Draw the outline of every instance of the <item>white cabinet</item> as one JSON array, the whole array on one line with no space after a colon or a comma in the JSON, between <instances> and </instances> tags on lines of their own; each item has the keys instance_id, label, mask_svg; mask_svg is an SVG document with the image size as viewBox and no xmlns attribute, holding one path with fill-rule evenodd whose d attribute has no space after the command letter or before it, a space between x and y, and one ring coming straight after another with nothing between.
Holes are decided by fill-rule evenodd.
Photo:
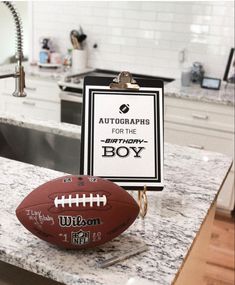
<instances>
[{"instance_id":1,"label":"white cabinet","mask_svg":"<svg viewBox=\"0 0 235 285\"><path fill-rule=\"evenodd\" d=\"M6 97L4 101L5 110L13 114L17 114L22 115L26 118L28 117L29 118L41 120L51 120L59 122L60 118L60 104L56 102L48 102L35 99L31 99L26 97L24 98L16 98L12 96L7 95L3 97Z\"/></svg>"},{"instance_id":2,"label":"white cabinet","mask_svg":"<svg viewBox=\"0 0 235 285\"><path fill-rule=\"evenodd\" d=\"M51 120L59 122L60 120L60 108L59 89L57 85L56 81L45 79L41 79L30 77L26 77L26 86L25 90L27 94L27 96L23 98L20 98L12 96L12 92L14 91L15 85L14 79L11 78L2 80L4 84L0 85L1 100L1 110L9 112L18 115L22 115L27 118L37 119L42 120Z\"/></svg>"},{"instance_id":3,"label":"white cabinet","mask_svg":"<svg viewBox=\"0 0 235 285\"><path fill-rule=\"evenodd\" d=\"M165 107L164 130L165 141L181 145L185 145L190 147L212 151L220 152L228 155L234 157L234 106L211 103L200 102L178 98L165 97ZM230 211L234 208L234 164L224 184L217 201L218 208L225 210Z\"/></svg>"}]
</instances>

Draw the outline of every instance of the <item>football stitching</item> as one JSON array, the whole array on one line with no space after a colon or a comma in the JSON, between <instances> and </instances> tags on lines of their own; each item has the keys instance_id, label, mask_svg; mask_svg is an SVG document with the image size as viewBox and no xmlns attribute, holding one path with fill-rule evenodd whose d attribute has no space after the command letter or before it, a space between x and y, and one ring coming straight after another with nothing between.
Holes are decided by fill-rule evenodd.
<instances>
[{"instance_id":1,"label":"football stitching","mask_svg":"<svg viewBox=\"0 0 235 285\"><path fill-rule=\"evenodd\" d=\"M54 206L57 208L61 205L63 209L67 204L70 208L74 203L78 208L81 203L84 208L88 203L90 207L93 207L93 205L95 202L97 207L103 206L104 207L107 203L107 199L106 195L102 195L101 197L98 193L95 197L91 192L88 197L86 194L81 195L83 196L81 198L77 193L75 197L74 197L70 194L67 199L64 194L60 199L58 196L54 199Z\"/></svg>"}]
</instances>

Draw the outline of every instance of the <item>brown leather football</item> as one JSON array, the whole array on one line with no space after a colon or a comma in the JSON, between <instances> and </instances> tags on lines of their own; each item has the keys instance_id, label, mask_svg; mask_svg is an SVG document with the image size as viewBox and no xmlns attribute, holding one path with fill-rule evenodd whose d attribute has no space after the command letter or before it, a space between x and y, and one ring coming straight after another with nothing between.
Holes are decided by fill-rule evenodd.
<instances>
[{"instance_id":1,"label":"brown leather football","mask_svg":"<svg viewBox=\"0 0 235 285\"><path fill-rule=\"evenodd\" d=\"M88 176L79 176L70 175L61 177L48 182L40 186L31 192L22 202L16 210L17 217L24 227L39 238L48 242L64 248L82 249L97 246L111 240L119 235L129 227L135 220L139 212L139 207L133 197L121 187L110 181L96 177Z\"/></svg>"}]
</instances>

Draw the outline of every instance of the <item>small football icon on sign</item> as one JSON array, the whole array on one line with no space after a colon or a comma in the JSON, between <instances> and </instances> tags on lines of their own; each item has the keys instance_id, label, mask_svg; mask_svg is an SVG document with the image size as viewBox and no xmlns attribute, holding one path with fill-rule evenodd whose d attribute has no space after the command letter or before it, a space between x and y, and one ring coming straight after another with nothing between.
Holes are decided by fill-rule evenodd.
<instances>
[{"instance_id":1,"label":"small football icon on sign","mask_svg":"<svg viewBox=\"0 0 235 285\"><path fill-rule=\"evenodd\" d=\"M119 113L124 113L124 114L128 112L129 110L129 104L122 104L119 109Z\"/></svg>"}]
</instances>

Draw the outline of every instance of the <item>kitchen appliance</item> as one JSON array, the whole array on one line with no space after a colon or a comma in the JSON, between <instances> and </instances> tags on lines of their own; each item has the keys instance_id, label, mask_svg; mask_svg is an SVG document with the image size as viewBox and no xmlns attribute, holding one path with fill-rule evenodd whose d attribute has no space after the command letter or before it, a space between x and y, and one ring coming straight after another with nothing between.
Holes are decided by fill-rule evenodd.
<instances>
[{"instance_id":1,"label":"kitchen appliance","mask_svg":"<svg viewBox=\"0 0 235 285\"><path fill-rule=\"evenodd\" d=\"M82 104L83 84L85 76L101 76L113 78L117 76L121 71L106 70L102 69L84 69L81 73L77 74L71 74L67 76L61 80L57 82L61 90L60 94L61 104L61 122L64 122L72 124L81 125L82 123ZM173 81L173 78L159 77L147 75L137 74L132 73L133 78L137 80L141 78L144 79L155 79L162 80L166 84Z\"/></svg>"},{"instance_id":2,"label":"kitchen appliance","mask_svg":"<svg viewBox=\"0 0 235 285\"><path fill-rule=\"evenodd\" d=\"M194 62L192 66L191 73L191 79L193 83L201 83L202 79L204 75L205 71L202 64L199 62Z\"/></svg>"},{"instance_id":3,"label":"kitchen appliance","mask_svg":"<svg viewBox=\"0 0 235 285\"><path fill-rule=\"evenodd\" d=\"M216 78L207 77L203 77L201 84L201 87L207 89L218 90L220 89L221 81L220 79Z\"/></svg>"}]
</instances>

